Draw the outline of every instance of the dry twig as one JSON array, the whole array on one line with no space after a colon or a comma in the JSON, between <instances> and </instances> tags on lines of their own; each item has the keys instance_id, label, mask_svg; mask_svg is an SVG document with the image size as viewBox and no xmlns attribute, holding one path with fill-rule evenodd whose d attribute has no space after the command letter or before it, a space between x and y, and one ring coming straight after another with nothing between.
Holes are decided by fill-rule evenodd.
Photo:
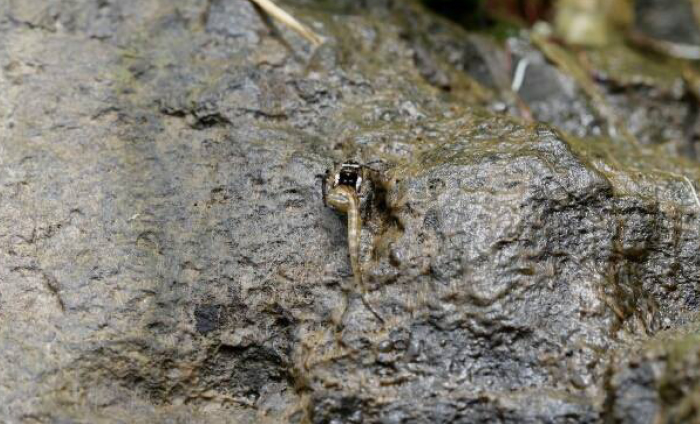
<instances>
[{"instance_id":1,"label":"dry twig","mask_svg":"<svg viewBox=\"0 0 700 424\"><path fill-rule=\"evenodd\" d=\"M700 199L695 189L693 184L689 178L685 176L683 176L683 178L689 186L694 197L695 202L698 207L699 210L700 208Z\"/></svg>"},{"instance_id":2,"label":"dry twig","mask_svg":"<svg viewBox=\"0 0 700 424\"><path fill-rule=\"evenodd\" d=\"M288 13L279 7L270 0L250 0L268 14L298 33L316 46L320 45L322 42L322 38L300 22Z\"/></svg>"}]
</instances>

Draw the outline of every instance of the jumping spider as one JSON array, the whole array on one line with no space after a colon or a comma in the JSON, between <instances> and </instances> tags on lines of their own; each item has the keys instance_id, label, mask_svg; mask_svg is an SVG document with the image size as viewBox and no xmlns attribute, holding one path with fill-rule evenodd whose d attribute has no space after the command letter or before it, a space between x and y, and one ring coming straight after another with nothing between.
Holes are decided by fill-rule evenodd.
<instances>
[{"instance_id":1,"label":"jumping spider","mask_svg":"<svg viewBox=\"0 0 700 424\"><path fill-rule=\"evenodd\" d=\"M367 291L363 281L362 270L360 259L360 247L362 224L362 211L368 208L374 194L378 180L379 172L364 165L350 161L335 166L334 170L327 170L322 182L323 204L347 215L348 222L348 246L351 266L356 286L362 290L362 301L377 319L384 322L380 315L370 306L365 297Z\"/></svg>"}]
</instances>

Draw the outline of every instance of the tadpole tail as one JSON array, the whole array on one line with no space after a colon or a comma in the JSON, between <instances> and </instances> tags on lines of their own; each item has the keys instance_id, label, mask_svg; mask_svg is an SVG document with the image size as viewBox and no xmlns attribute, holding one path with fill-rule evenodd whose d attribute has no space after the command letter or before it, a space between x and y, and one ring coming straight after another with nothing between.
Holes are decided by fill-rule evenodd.
<instances>
[{"instance_id":1,"label":"tadpole tail","mask_svg":"<svg viewBox=\"0 0 700 424\"><path fill-rule=\"evenodd\" d=\"M357 287L360 291L360 296L365 307L383 324L385 321L377 311L370 304L366 297L367 291L363 281L360 259L361 219L359 208L359 200L353 195L354 204L348 210L348 240L351 265Z\"/></svg>"}]
</instances>

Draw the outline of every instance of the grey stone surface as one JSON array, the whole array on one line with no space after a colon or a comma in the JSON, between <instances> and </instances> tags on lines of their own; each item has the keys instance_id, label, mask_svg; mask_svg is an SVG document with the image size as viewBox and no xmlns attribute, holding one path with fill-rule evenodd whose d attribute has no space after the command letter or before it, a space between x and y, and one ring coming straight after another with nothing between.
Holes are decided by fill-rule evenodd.
<instances>
[{"instance_id":1,"label":"grey stone surface","mask_svg":"<svg viewBox=\"0 0 700 424\"><path fill-rule=\"evenodd\" d=\"M695 14L693 2L686 0L634 0L635 25L638 30L650 36L669 41L686 44L700 44L700 34Z\"/></svg>"},{"instance_id":2,"label":"grey stone surface","mask_svg":"<svg viewBox=\"0 0 700 424\"><path fill-rule=\"evenodd\" d=\"M632 422L640 413L697 419L694 409L664 409L671 389L693 398L699 377L680 366L668 366L662 381L652 365L623 354L670 331L694 332L700 273L699 209L693 187L700 178L697 164L607 138L578 140L551 127L488 112L498 95L483 87L442 54L474 40L410 2L279 2L325 37L326 43L315 50L294 33L264 18L247 0L0 1L0 421L10 423L565 423ZM379 164L384 181L363 219L362 258L368 301L386 321L379 323L360 300L349 266L344 218L323 206L318 177L334 162L350 158ZM434 39L417 37L427 27L454 42L443 52L431 48ZM338 322L347 297L347 314Z\"/></svg>"}]
</instances>

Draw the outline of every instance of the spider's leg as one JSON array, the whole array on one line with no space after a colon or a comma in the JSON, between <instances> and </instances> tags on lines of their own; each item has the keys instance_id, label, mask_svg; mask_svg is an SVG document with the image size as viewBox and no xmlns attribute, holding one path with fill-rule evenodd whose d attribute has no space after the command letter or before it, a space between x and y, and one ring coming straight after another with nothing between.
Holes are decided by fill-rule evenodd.
<instances>
[{"instance_id":1,"label":"spider's leg","mask_svg":"<svg viewBox=\"0 0 700 424\"><path fill-rule=\"evenodd\" d=\"M321 179L322 198L324 205L324 206L328 206L327 203L328 185L328 181L330 174L330 170L326 170L325 174L318 174L314 177L320 179Z\"/></svg>"},{"instance_id":2,"label":"spider's leg","mask_svg":"<svg viewBox=\"0 0 700 424\"><path fill-rule=\"evenodd\" d=\"M381 159L377 159L364 163L363 167L368 170L375 173L380 173L384 171L387 165L385 161ZM377 165L375 164L379 164L381 169L377 169L370 165Z\"/></svg>"},{"instance_id":3,"label":"spider's leg","mask_svg":"<svg viewBox=\"0 0 700 424\"><path fill-rule=\"evenodd\" d=\"M361 302L362 300L363 304L371 313L381 324L385 324L386 321L384 319L374 308L370 303L366 297L366 293L364 292L360 294Z\"/></svg>"},{"instance_id":4,"label":"spider's leg","mask_svg":"<svg viewBox=\"0 0 700 424\"><path fill-rule=\"evenodd\" d=\"M324 205L325 206L327 207L327 193L328 189L327 184L327 177L326 177L322 179L322 197Z\"/></svg>"}]
</instances>

